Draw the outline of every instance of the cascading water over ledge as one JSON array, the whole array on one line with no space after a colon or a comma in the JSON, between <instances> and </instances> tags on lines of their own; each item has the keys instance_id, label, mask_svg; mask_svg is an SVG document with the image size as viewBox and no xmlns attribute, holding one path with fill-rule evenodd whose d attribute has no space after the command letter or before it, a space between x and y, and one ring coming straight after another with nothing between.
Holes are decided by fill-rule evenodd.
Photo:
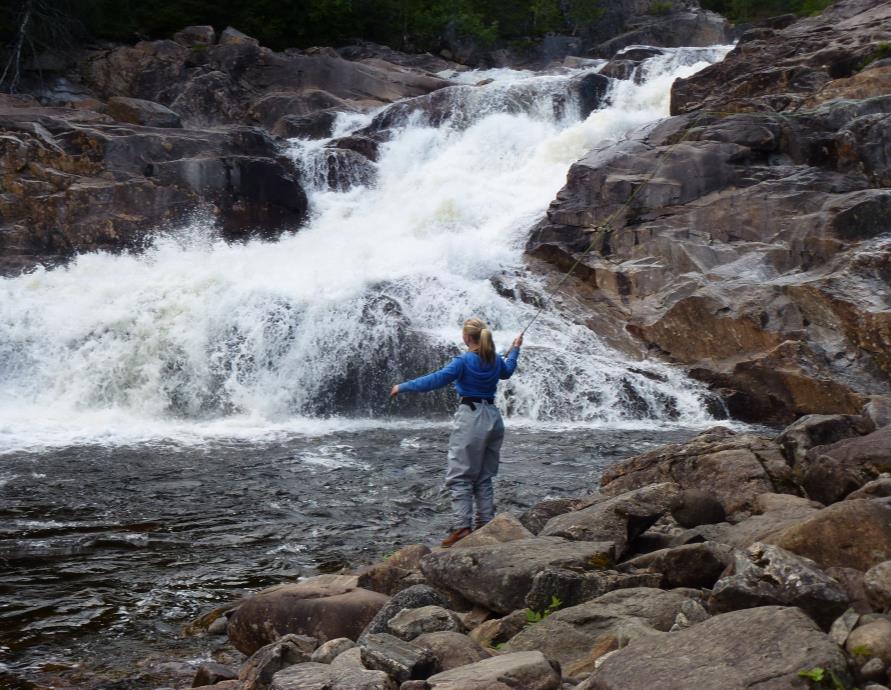
<instances>
[{"instance_id":1,"label":"cascading water over ledge","mask_svg":"<svg viewBox=\"0 0 891 690\"><path fill-rule=\"evenodd\" d=\"M538 76L505 72L483 86L456 86L367 115L342 117L332 140L293 143L292 154L309 192L312 217L306 227L273 243L226 244L200 221L177 236L165 236L141 255L83 254L63 269L41 270L0 283L0 446L54 445L99 439L164 437L191 428L199 437L220 420L254 430L330 414L353 418L413 417L448 413L452 394L405 397L391 410L385 394L390 384L427 372L457 351L458 327L467 316L478 315L494 326L497 345L505 347L536 307L504 295L491 280L507 271L523 273L522 249L527 231L562 186L568 166L593 146L667 114L670 83L724 56L725 48L669 50L645 63L637 80L611 82L604 104L584 119L578 86L585 72ZM538 421L640 424L644 420L696 424L708 422L701 389L672 369L653 362L630 362L556 308L548 308L526 339L521 373L503 387L501 404L510 415ZM345 148L332 153L333 140L362 132L375 137L377 161ZM523 290L541 300L544 290L526 275Z\"/></svg>"}]
</instances>

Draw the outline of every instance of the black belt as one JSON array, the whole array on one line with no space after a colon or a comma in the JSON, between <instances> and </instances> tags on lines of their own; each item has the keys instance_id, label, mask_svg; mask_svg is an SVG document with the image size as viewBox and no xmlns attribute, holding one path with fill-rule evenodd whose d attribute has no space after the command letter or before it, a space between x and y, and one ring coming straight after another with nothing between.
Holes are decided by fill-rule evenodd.
<instances>
[{"instance_id":1,"label":"black belt","mask_svg":"<svg viewBox=\"0 0 891 690\"><path fill-rule=\"evenodd\" d=\"M494 398L489 398L473 397L465 396L460 398L460 404L468 405L474 412L476 408L475 404L478 403L486 402L490 404L494 404Z\"/></svg>"}]
</instances>

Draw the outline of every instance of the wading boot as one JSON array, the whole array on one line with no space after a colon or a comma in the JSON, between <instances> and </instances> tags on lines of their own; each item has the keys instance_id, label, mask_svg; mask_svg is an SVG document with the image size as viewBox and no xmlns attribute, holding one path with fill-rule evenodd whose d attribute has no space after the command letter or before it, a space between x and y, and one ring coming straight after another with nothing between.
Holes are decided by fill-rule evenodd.
<instances>
[{"instance_id":1,"label":"wading boot","mask_svg":"<svg viewBox=\"0 0 891 690\"><path fill-rule=\"evenodd\" d=\"M465 537L471 534L472 530L469 528L462 528L449 534L441 543L441 547L446 548L450 547Z\"/></svg>"}]
</instances>

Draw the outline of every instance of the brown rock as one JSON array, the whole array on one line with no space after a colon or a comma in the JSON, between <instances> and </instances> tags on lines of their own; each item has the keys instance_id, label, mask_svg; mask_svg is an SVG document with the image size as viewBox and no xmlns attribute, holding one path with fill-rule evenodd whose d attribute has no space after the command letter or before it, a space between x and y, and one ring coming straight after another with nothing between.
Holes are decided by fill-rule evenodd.
<instances>
[{"instance_id":1,"label":"brown rock","mask_svg":"<svg viewBox=\"0 0 891 690\"><path fill-rule=\"evenodd\" d=\"M526 608L513 612L501 618L485 621L469 633L469 638L483 647L492 648L508 641L525 627L528 621Z\"/></svg>"},{"instance_id":2,"label":"brown rock","mask_svg":"<svg viewBox=\"0 0 891 690\"><path fill-rule=\"evenodd\" d=\"M422 634L413 640L414 644L431 652L436 657L440 670L445 671L489 658L490 654L468 636L453 631L443 631Z\"/></svg>"},{"instance_id":3,"label":"brown rock","mask_svg":"<svg viewBox=\"0 0 891 690\"><path fill-rule=\"evenodd\" d=\"M710 492L722 503L728 514L751 511L753 501L757 495L768 492L795 490L790 469L782 455L778 445L766 439L746 434L737 434L722 429L705 432L685 443L661 447L612 466L603 475L601 482L603 492L613 496L625 491L656 482L673 481L682 488Z\"/></svg>"},{"instance_id":4,"label":"brown rock","mask_svg":"<svg viewBox=\"0 0 891 690\"><path fill-rule=\"evenodd\" d=\"M769 606L733 612L713 617L689 628L666 635L640 638L606 658L590 679L588 687L597 690L651 690L653 678L659 678L659 690L737 690L805 690L809 684L797 674L800 670L821 667L847 679L847 665L843 654L804 613L797 609Z\"/></svg>"},{"instance_id":5,"label":"brown rock","mask_svg":"<svg viewBox=\"0 0 891 690\"><path fill-rule=\"evenodd\" d=\"M867 598L874 609L881 612L887 612L891 607L891 561L884 561L868 569L864 576L863 582Z\"/></svg>"},{"instance_id":6,"label":"brown rock","mask_svg":"<svg viewBox=\"0 0 891 690\"><path fill-rule=\"evenodd\" d=\"M288 634L254 652L242 665L238 674L238 679L242 684L243 690L267 690L271 683L274 675L281 670L290 666L309 661L316 645L315 639L298 635Z\"/></svg>"},{"instance_id":7,"label":"brown rock","mask_svg":"<svg viewBox=\"0 0 891 690\"><path fill-rule=\"evenodd\" d=\"M469 601L485 606L493 611L506 613L523 607L534 578L538 572L555 565L586 569L604 567L614 559L613 542L576 542L553 537L537 537L488 546L445 550L428 555L421 562L422 571L429 581L437 585L457 591Z\"/></svg>"},{"instance_id":8,"label":"brown rock","mask_svg":"<svg viewBox=\"0 0 891 690\"><path fill-rule=\"evenodd\" d=\"M843 499L846 495L863 486L883 473L891 471L891 427L883 427L872 433L862 436L844 439L829 445L820 446L810 449L796 468L803 476L803 484L809 496L824 503L830 503Z\"/></svg>"},{"instance_id":9,"label":"brown rock","mask_svg":"<svg viewBox=\"0 0 891 690\"><path fill-rule=\"evenodd\" d=\"M223 681L232 680L237 680L239 676L238 672L231 668L225 665L213 662L205 662L198 667L192 683L192 687L197 687L217 684Z\"/></svg>"},{"instance_id":10,"label":"brown rock","mask_svg":"<svg viewBox=\"0 0 891 690\"><path fill-rule=\"evenodd\" d=\"M619 557L628 551L631 542L650 527L667 511L678 492L678 485L669 482L645 486L600 500L589 507L557 516L549 520L541 532L541 536L558 536L576 540L591 541L612 541L615 545L616 553Z\"/></svg>"},{"instance_id":11,"label":"brown rock","mask_svg":"<svg viewBox=\"0 0 891 690\"><path fill-rule=\"evenodd\" d=\"M815 512L801 520L764 537L763 541L775 544L787 550L815 561L821 568L838 567L849 567L864 571L885 560L891 559L891 509L884 499L844 501Z\"/></svg>"},{"instance_id":12,"label":"brown rock","mask_svg":"<svg viewBox=\"0 0 891 690\"><path fill-rule=\"evenodd\" d=\"M423 578L418 571L421 558L431 552L427 546L420 544L405 547L397 551L384 561L358 569L358 585L363 588L389 595L392 595L408 587L423 583Z\"/></svg>"},{"instance_id":13,"label":"brown rock","mask_svg":"<svg viewBox=\"0 0 891 690\"><path fill-rule=\"evenodd\" d=\"M551 518L577 509L582 507L582 500L574 498L555 498L542 501L530 508L521 515L519 519L522 524L531 532L537 536Z\"/></svg>"},{"instance_id":14,"label":"brown rock","mask_svg":"<svg viewBox=\"0 0 891 690\"><path fill-rule=\"evenodd\" d=\"M891 621L883 618L860 625L850 633L845 643L845 650L862 663L871 658L880 658L886 665L891 663Z\"/></svg>"},{"instance_id":15,"label":"brown rock","mask_svg":"<svg viewBox=\"0 0 891 690\"><path fill-rule=\"evenodd\" d=\"M477 530L457 543L453 548L466 548L489 545L535 537L519 520L509 513L500 513L494 517L492 521Z\"/></svg>"},{"instance_id":16,"label":"brown rock","mask_svg":"<svg viewBox=\"0 0 891 690\"><path fill-rule=\"evenodd\" d=\"M710 493L702 490L689 489L681 492L674 500L671 507L671 514L675 521L683 527L690 528L705 524L712 524L722 522L726 519L726 512L720 500Z\"/></svg>"},{"instance_id":17,"label":"brown rock","mask_svg":"<svg viewBox=\"0 0 891 690\"><path fill-rule=\"evenodd\" d=\"M632 588L614 591L591 601L554 612L541 621L526 628L511 639L504 648L510 651L539 650L549 658L558 661L563 668L585 659L592 648L608 636L617 638L621 647L632 639L667 632L673 625L682 605L689 597L683 593L645 588Z\"/></svg>"},{"instance_id":18,"label":"brown rock","mask_svg":"<svg viewBox=\"0 0 891 690\"><path fill-rule=\"evenodd\" d=\"M826 573L840 584L845 591L851 603L852 610L859 614L864 614L872 611L872 607L868 600L864 582L864 572L853 568L833 567L825 568Z\"/></svg>"},{"instance_id":19,"label":"brown rock","mask_svg":"<svg viewBox=\"0 0 891 690\"><path fill-rule=\"evenodd\" d=\"M508 687L517 690L557 690L560 686L560 673L540 652L533 651L502 655L436 674L428 679L428 684L431 690L503 690Z\"/></svg>"},{"instance_id":20,"label":"brown rock","mask_svg":"<svg viewBox=\"0 0 891 690\"><path fill-rule=\"evenodd\" d=\"M228 634L231 641L242 653L251 654L261 646L289 633L311 635L322 642L341 637L355 639L387 600L386 596L359 588L353 576L322 575L300 583L275 586L247 599L229 620Z\"/></svg>"},{"instance_id":21,"label":"brown rock","mask_svg":"<svg viewBox=\"0 0 891 690\"><path fill-rule=\"evenodd\" d=\"M122 97L111 97L108 102L107 113L118 121L150 127L170 127L177 128L182 126L179 115L161 104L146 100Z\"/></svg>"}]
</instances>

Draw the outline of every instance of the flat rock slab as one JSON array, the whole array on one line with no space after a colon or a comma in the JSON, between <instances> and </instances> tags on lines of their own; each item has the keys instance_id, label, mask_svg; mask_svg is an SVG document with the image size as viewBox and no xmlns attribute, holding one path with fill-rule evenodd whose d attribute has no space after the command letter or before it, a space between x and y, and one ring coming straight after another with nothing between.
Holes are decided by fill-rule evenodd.
<instances>
[{"instance_id":1,"label":"flat rock slab","mask_svg":"<svg viewBox=\"0 0 891 690\"><path fill-rule=\"evenodd\" d=\"M228 633L230 640L242 653L249 654L289 633L314 636L320 643L342 637L355 639L389 599L385 595L358 588L356 578L349 576L323 575L298 583L275 586L246 599L229 620Z\"/></svg>"},{"instance_id":2,"label":"flat rock slab","mask_svg":"<svg viewBox=\"0 0 891 690\"><path fill-rule=\"evenodd\" d=\"M311 662L291 666L276 673L269 690L397 690L397 684L382 671L347 668L335 668L329 665Z\"/></svg>"},{"instance_id":3,"label":"flat rock slab","mask_svg":"<svg viewBox=\"0 0 891 690\"><path fill-rule=\"evenodd\" d=\"M526 594L531 590L534 576L548 567L565 567L582 570L606 566L614 560L614 544L610 542L577 542L555 537L538 537L498 544L462 549L450 549L430 554L421 561L422 572L431 583L456 591L469 600L499 613L507 613L524 607Z\"/></svg>"},{"instance_id":4,"label":"flat rock slab","mask_svg":"<svg viewBox=\"0 0 891 690\"><path fill-rule=\"evenodd\" d=\"M787 550L815 561L821 568L838 567L850 567L864 572L873 566L891 558L891 499L880 499L844 501L812 513L806 517L778 531L764 537L761 541L775 544Z\"/></svg>"},{"instance_id":5,"label":"flat rock slab","mask_svg":"<svg viewBox=\"0 0 891 690\"><path fill-rule=\"evenodd\" d=\"M585 661L590 651L608 638L626 640L670 630L685 602L690 600L686 593L649 588L632 588L617 590L579 605L556 611L539 622L527 627L511 639L504 648L510 651L540 650L549 658L559 662L568 674L577 663Z\"/></svg>"},{"instance_id":6,"label":"flat rock slab","mask_svg":"<svg viewBox=\"0 0 891 690\"><path fill-rule=\"evenodd\" d=\"M714 617L687 629L656 637L639 639L606 658L589 681L592 690L684 690L788 690L809 688L808 681L798 676L798 671L817 667L833 670L844 679L847 667L843 652L799 609L770 606L732 612Z\"/></svg>"},{"instance_id":7,"label":"flat rock slab","mask_svg":"<svg viewBox=\"0 0 891 690\"><path fill-rule=\"evenodd\" d=\"M561 677L559 672L540 651L514 653L502 655L440 673L429 678L427 682L431 690L501 690L508 687L517 690L555 690L560 687Z\"/></svg>"}]
</instances>

